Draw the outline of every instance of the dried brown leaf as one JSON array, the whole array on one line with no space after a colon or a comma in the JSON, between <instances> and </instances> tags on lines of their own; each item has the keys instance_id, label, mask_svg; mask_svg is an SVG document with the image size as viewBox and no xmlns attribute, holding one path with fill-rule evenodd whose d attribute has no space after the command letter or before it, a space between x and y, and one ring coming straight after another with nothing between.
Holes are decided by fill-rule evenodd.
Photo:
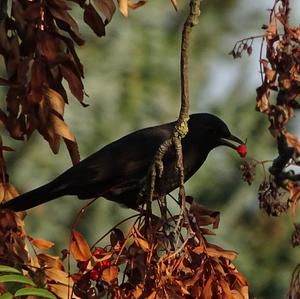
<instances>
[{"instance_id":1,"label":"dried brown leaf","mask_svg":"<svg viewBox=\"0 0 300 299\"><path fill-rule=\"evenodd\" d=\"M267 113L269 110L270 105L269 101L269 97L270 93L268 89L265 85L261 85L263 86L258 87L256 91L257 93L256 102L257 100L256 106L256 110L257 110L263 113Z\"/></svg>"},{"instance_id":2,"label":"dried brown leaf","mask_svg":"<svg viewBox=\"0 0 300 299\"><path fill-rule=\"evenodd\" d=\"M66 10L58 8L51 6L53 7L48 6L49 10L53 17L69 25L72 30L78 35L79 35L79 28L76 22L72 17Z\"/></svg>"},{"instance_id":3,"label":"dried brown leaf","mask_svg":"<svg viewBox=\"0 0 300 299\"><path fill-rule=\"evenodd\" d=\"M237 257L238 253L234 251L230 250L226 250L214 244L208 243L206 245L206 250L208 255L214 257L223 257L231 261L235 260Z\"/></svg>"},{"instance_id":4,"label":"dried brown leaf","mask_svg":"<svg viewBox=\"0 0 300 299\"><path fill-rule=\"evenodd\" d=\"M52 256L48 254L41 253L37 255L37 259L41 267L47 267L62 270L64 269L63 264L59 257L60 256Z\"/></svg>"},{"instance_id":5,"label":"dried brown leaf","mask_svg":"<svg viewBox=\"0 0 300 299\"><path fill-rule=\"evenodd\" d=\"M212 285L212 277L210 276L206 282L203 289L201 298L204 299L211 299L213 298Z\"/></svg>"},{"instance_id":6,"label":"dried brown leaf","mask_svg":"<svg viewBox=\"0 0 300 299\"><path fill-rule=\"evenodd\" d=\"M63 77L67 80L71 93L81 102L83 101L83 95L84 97L83 89L83 85L81 80L78 74L74 72L71 68L63 65L60 65L60 68L62 72Z\"/></svg>"},{"instance_id":7,"label":"dried brown leaf","mask_svg":"<svg viewBox=\"0 0 300 299\"><path fill-rule=\"evenodd\" d=\"M116 7L113 0L93 0L94 3L99 10L103 13L106 18L107 23L110 22L115 12L116 8Z\"/></svg>"},{"instance_id":8,"label":"dried brown leaf","mask_svg":"<svg viewBox=\"0 0 300 299\"><path fill-rule=\"evenodd\" d=\"M122 16L128 17L128 0L121 0L117 1L119 2L119 8L120 12L124 15Z\"/></svg>"},{"instance_id":9,"label":"dried brown leaf","mask_svg":"<svg viewBox=\"0 0 300 299\"><path fill-rule=\"evenodd\" d=\"M68 298L68 295L72 293L72 286L65 285L58 283L48 283L47 285L50 291L54 293L59 298ZM74 294L73 293L72 298L80 298Z\"/></svg>"},{"instance_id":10,"label":"dried brown leaf","mask_svg":"<svg viewBox=\"0 0 300 299\"><path fill-rule=\"evenodd\" d=\"M220 219L220 212L208 209L205 207L199 204L195 201L193 201L190 207L189 213L193 214L196 219L197 223L198 226L202 226L213 225L214 229L218 227Z\"/></svg>"},{"instance_id":11,"label":"dried brown leaf","mask_svg":"<svg viewBox=\"0 0 300 299\"><path fill-rule=\"evenodd\" d=\"M65 102L63 98L59 93L54 90L50 88L46 88L48 89L44 89L44 94L52 110L56 112L61 116L65 115L64 114L64 110Z\"/></svg>"},{"instance_id":12,"label":"dried brown leaf","mask_svg":"<svg viewBox=\"0 0 300 299\"><path fill-rule=\"evenodd\" d=\"M73 164L74 165L80 162L80 154L78 145L76 141L77 140L72 141L68 139L64 138L64 141L68 150L70 156Z\"/></svg>"},{"instance_id":13,"label":"dried brown leaf","mask_svg":"<svg viewBox=\"0 0 300 299\"><path fill-rule=\"evenodd\" d=\"M19 194L13 185L9 183L0 183L0 203L3 200L9 200L18 196Z\"/></svg>"},{"instance_id":14,"label":"dried brown leaf","mask_svg":"<svg viewBox=\"0 0 300 299\"><path fill-rule=\"evenodd\" d=\"M147 2L143 0L138 1L134 3L132 1L128 0L128 7L132 9L136 9L142 6Z\"/></svg>"},{"instance_id":15,"label":"dried brown leaf","mask_svg":"<svg viewBox=\"0 0 300 299\"><path fill-rule=\"evenodd\" d=\"M299 155L300 153L300 143L297 137L292 134L288 132L284 132L284 135L289 145L293 147L298 153Z\"/></svg>"},{"instance_id":16,"label":"dried brown leaf","mask_svg":"<svg viewBox=\"0 0 300 299\"><path fill-rule=\"evenodd\" d=\"M71 252L76 261L86 261L90 259L92 255L89 247L87 242L81 233L75 230L73 230L71 234L70 249Z\"/></svg>"},{"instance_id":17,"label":"dried brown leaf","mask_svg":"<svg viewBox=\"0 0 300 299\"><path fill-rule=\"evenodd\" d=\"M116 282L118 277L118 267L116 266L111 266L103 270L101 277L103 281L104 281L110 285Z\"/></svg>"},{"instance_id":18,"label":"dried brown leaf","mask_svg":"<svg viewBox=\"0 0 300 299\"><path fill-rule=\"evenodd\" d=\"M70 275L62 270L55 268L47 268L46 267L45 272L46 276L48 281L49 279L52 283L53 281L59 283L66 285L68 285L69 281L70 281L69 276Z\"/></svg>"},{"instance_id":19,"label":"dried brown leaf","mask_svg":"<svg viewBox=\"0 0 300 299\"><path fill-rule=\"evenodd\" d=\"M144 252L148 252L150 251L150 247L148 242L144 239L137 237L133 240L135 240L135 242L137 245L138 246L143 249Z\"/></svg>"},{"instance_id":20,"label":"dried brown leaf","mask_svg":"<svg viewBox=\"0 0 300 299\"><path fill-rule=\"evenodd\" d=\"M243 286L238 290L231 290L231 297L229 298L238 299L248 299L249 297L249 291L248 286Z\"/></svg>"},{"instance_id":21,"label":"dried brown leaf","mask_svg":"<svg viewBox=\"0 0 300 299\"><path fill-rule=\"evenodd\" d=\"M89 25L89 26L94 32L97 36L102 37L100 36L105 36L105 26L100 15L97 12L94 7L90 4L89 4L85 6L84 13L84 19L85 23Z\"/></svg>"},{"instance_id":22,"label":"dried brown leaf","mask_svg":"<svg viewBox=\"0 0 300 299\"><path fill-rule=\"evenodd\" d=\"M44 249L45 250L49 249L55 245L56 244L48 240L40 239L34 239L36 240L32 240L31 243L34 246L40 249Z\"/></svg>"},{"instance_id":23,"label":"dried brown leaf","mask_svg":"<svg viewBox=\"0 0 300 299\"><path fill-rule=\"evenodd\" d=\"M147 298L148 299L156 299L157 297L156 298L157 294L157 291L153 291Z\"/></svg>"},{"instance_id":24,"label":"dried brown leaf","mask_svg":"<svg viewBox=\"0 0 300 299\"><path fill-rule=\"evenodd\" d=\"M51 117L51 121L53 126L54 132L58 135L63 137L71 141L75 142L75 137L65 122L55 114L52 114Z\"/></svg>"}]
</instances>

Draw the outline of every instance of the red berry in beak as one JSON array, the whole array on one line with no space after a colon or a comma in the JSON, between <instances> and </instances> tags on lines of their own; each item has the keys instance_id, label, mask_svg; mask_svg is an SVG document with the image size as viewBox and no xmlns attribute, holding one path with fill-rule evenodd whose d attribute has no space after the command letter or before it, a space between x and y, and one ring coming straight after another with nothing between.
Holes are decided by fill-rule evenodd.
<instances>
[{"instance_id":1,"label":"red berry in beak","mask_svg":"<svg viewBox=\"0 0 300 299\"><path fill-rule=\"evenodd\" d=\"M244 158L247 154L247 149L246 144L241 144L236 148L238 149L236 149L240 156Z\"/></svg>"}]
</instances>

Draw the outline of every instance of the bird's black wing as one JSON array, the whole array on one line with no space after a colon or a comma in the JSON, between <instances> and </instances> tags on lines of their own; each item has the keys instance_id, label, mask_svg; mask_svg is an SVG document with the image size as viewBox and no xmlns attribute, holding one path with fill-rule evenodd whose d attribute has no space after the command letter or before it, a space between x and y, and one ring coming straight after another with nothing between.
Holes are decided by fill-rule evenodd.
<instances>
[{"instance_id":1,"label":"bird's black wing","mask_svg":"<svg viewBox=\"0 0 300 299\"><path fill-rule=\"evenodd\" d=\"M101 195L108 194L111 190L121 188L128 186L132 187L146 175L149 167L153 161L156 152L161 143L171 136L174 124L170 123L137 131L121 138L116 141L109 144L66 171L50 183L54 191L62 195L72 194L84 199L95 197Z\"/></svg>"}]
</instances>

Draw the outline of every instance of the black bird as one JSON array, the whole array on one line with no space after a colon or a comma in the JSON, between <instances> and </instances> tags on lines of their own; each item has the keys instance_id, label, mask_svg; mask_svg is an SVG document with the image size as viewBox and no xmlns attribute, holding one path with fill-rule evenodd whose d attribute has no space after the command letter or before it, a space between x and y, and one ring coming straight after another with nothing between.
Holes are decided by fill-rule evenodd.
<instances>
[{"instance_id":1,"label":"black bird","mask_svg":"<svg viewBox=\"0 0 300 299\"><path fill-rule=\"evenodd\" d=\"M17 211L26 210L65 195L77 195L79 199L89 199L101 196L107 199L121 204L131 208L137 208L138 204L146 200L146 196L141 199L141 190L146 180L149 169L153 162L155 154L162 143L171 136L174 128L175 122L164 124L139 130L114 141L67 170L52 181L38 188L21 195L9 201L1 203L0 209L8 208ZM239 150L241 145L246 149L243 142L238 138L231 134L226 124L216 116L206 113L192 114L188 123L189 127L189 132L182 141L185 180L187 180L201 167L211 150L221 145L228 146L236 150L243 156ZM165 195L178 187L179 181L177 171L175 166L176 158L174 150L169 150L164 159L164 171L162 177L157 180L156 193L160 195ZM237 145L229 141L237 143Z\"/></svg>"}]
</instances>

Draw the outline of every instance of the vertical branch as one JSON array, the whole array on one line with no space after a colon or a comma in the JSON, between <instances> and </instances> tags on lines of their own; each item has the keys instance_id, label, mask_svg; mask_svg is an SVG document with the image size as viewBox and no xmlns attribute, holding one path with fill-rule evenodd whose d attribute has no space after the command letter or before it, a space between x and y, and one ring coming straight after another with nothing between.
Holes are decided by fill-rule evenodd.
<instances>
[{"instance_id":1,"label":"vertical branch","mask_svg":"<svg viewBox=\"0 0 300 299\"><path fill-rule=\"evenodd\" d=\"M200 15L200 0L191 0L190 5L190 11L188 16L184 24L182 33L181 52L180 70L181 80L181 107L180 112L174 134L173 142L176 150L177 158L177 167L179 171L180 186L179 195L181 201L182 201L183 210L185 206L184 174L184 170L182 150L181 139L186 135L188 131L189 107L189 71L188 56L188 52L190 41L190 34L194 26L198 24L198 20Z\"/></svg>"},{"instance_id":2,"label":"vertical branch","mask_svg":"<svg viewBox=\"0 0 300 299\"><path fill-rule=\"evenodd\" d=\"M150 181L150 185L149 204L152 200L155 188L155 182L157 177L159 178L162 176L164 167L162 162L163 158L173 144L175 149L177 161L176 165L179 176L179 197L182 204L182 210L187 219L185 204L184 175L184 170L182 148L181 140L188 132L189 108L189 88L188 75L189 71L188 64L188 52L190 41L190 34L193 27L198 23L198 19L200 15L200 0L190 0L190 9L189 14L184 24L182 33L181 52L180 70L181 80L181 106L179 115L172 137L161 144L155 156L154 161L149 173Z\"/></svg>"},{"instance_id":3,"label":"vertical branch","mask_svg":"<svg viewBox=\"0 0 300 299\"><path fill-rule=\"evenodd\" d=\"M198 19L200 15L200 0L191 0L190 5L190 12L186 21L185 21L182 33L181 52L180 70L181 74L181 108L179 118L181 122L189 116L189 74L188 55L188 51L190 40L190 34L193 27L198 24Z\"/></svg>"}]
</instances>

